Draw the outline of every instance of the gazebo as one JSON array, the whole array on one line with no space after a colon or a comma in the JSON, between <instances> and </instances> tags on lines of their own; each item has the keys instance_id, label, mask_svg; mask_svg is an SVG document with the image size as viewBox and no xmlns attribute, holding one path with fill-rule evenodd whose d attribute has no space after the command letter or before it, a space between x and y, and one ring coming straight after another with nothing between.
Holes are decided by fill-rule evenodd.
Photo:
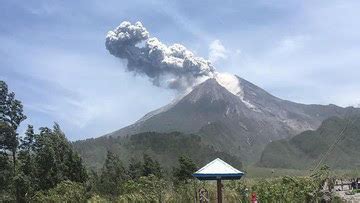
<instances>
[{"instance_id":1,"label":"gazebo","mask_svg":"<svg viewBox=\"0 0 360 203\"><path fill-rule=\"evenodd\" d=\"M206 165L197 171L193 174L194 177L200 180L217 180L217 193L218 203L222 203L222 187L221 180L234 180L239 179L245 174L230 165L219 158L217 158Z\"/></svg>"}]
</instances>

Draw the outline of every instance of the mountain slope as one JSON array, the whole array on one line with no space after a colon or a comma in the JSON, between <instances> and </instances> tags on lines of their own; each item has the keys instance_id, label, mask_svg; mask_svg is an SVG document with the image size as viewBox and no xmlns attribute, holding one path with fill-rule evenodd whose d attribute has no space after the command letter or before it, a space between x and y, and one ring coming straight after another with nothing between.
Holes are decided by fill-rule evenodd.
<instances>
[{"instance_id":1,"label":"mountain slope","mask_svg":"<svg viewBox=\"0 0 360 203\"><path fill-rule=\"evenodd\" d=\"M189 134L184 134L177 132L165 133L147 132L125 137L100 137L95 139L91 139L73 142L74 149L79 152L85 163L88 167L97 170L101 168L105 160L107 151L109 150L118 155L126 163L132 158L139 160L141 160L144 153L148 154L160 162L162 166L168 169L176 166L177 160L181 155L185 155L191 158L199 166L203 165L216 158L216 157L220 157L230 163L239 168L241 168L242 164L239 159L239 158L217 150L210 146L205 144L200 136Z\"/></svg>"},{"instance_id":2,"label":"mountain slope","mask_svg":"<svg viewBox=\"0 0 360 203\"><path fill-rule=\"evenodd\" d=\"M331 147L333 144L335 147L329 153L324 160L324 163L334 168L360 168L360 117L356 116L349 119L345 119L334 117L325 120L319 128L315 131L306 131L288 140L279 140L268 144L264 150L258 164L265 167L280 168L294 168L301 169L312 168L320 161L322 157ZM339 137L339 142L335 145L334 144Z\"/></svg>"},{"instance_id":3,"label":"mountain slope","mask_svg":"<svg viewBox=\"0 0 360 203\"><path fill-rule=\"evenodd\" d=\"M349 113L358 112L358 109L352 108L343 108L333 105L305 105L283 100L273 96L255 85L243 79L236 76L232 76L231 80L209 79L195 87L191 92L179 100L160 109L148 114L134 124L109 134L106 136L125 136L149 131L162 132L168 132L177 131L187 133L195 133L204 137L204 140L220 150L225 150L230 153L241 157L246 161L251 161L257 160L266 144L272 141L290 137L306 130L313 130L317 128L324 119L333 116L343 117Z\"/></svg>"}]
</instances>

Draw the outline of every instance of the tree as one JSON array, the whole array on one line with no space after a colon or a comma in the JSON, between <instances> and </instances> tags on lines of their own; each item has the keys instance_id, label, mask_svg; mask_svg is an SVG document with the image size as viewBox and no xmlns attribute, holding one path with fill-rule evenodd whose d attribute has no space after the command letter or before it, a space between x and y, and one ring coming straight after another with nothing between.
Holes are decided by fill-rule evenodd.
<instances>
[{"instance_id":1,"label":"tree","mask_svg":"<svg viewBox=\"0 0 360 203\"><path fill-rule=\"evenodd\" d=\"M3 81L0 81L0 140L1 160L5 166L9 165L5 162L8 162L8 153L10 152L12 159L12 172L11 176L15 178L16 172L16 164L17 151L19 143L18 135L17 131L18 127L22 121L26 119L26 117L23 113L23 107L20 101L15 99L15 92L9 92L7 84ZM5 178L7 182L8 181L12 182L10 176ZM17 188L15 188L17 194ZM17 198L18 202L20 200Z\"/></svg>"},{"instance_id":2,"label":"tree","mask_svg":"<svg viewBox=\"0 0 360 203\"><path fill-rule=\"evenodd\" d=\"M40 128L40 133L35 136L34 151L34 161L36 168L36 177L39 189L44 190L52 188L59 183L64 180L68 180L78 182L85 182L87 178L86 170L82 163L82 161L78 154L74 152L71 145L66 138L64 133L61 130L59 125L55 122L53 129L48 128L46 127Z\"/></svg>"},{"instance_id":3,"label":"tree","mask_svg":"<svg viewBox=\"0 0 360 203\"><path fill-rule=\"evenodd\" d=\"M141 162L137 160L136 161L133 157L132 159L131 157L130 162L128 169L128 173L129 177L133 180L138 180L142 175L143 171L143 167Z\"/></svg>"},{"instance_id":4,"label":"tree","mask_svg":"<svg viewBox=\"0 0 360 203\"><path fill-rule=\"evenodd\" d=\"M19 142L18 139L17 129L21 122L27 118L23 113L23 107L20 101L15 99L15 93L13 92L9 93L7 84L3 81L0 81L0 122L2 126L0 129L1 130L0 134L2 137L0 138L1 142L1 149L5 152L10 151L12 156L13 166L13 173L15 176L16 170L16 154Z\"/></svg>"},{"instance_id":5,"label":"tree","mask_svg":"<svg viewBox=\"0 0 360 203\"><path fill-rule=\"evenodd\" d=\"M82 159L81 158L78 154L73 152L74 151L69 151L67 155L68 156L67 159L66 163L67 167L67 175L68 179L77 182L84 182L86 181L88 176L87 173L86 169L82 163Z\"/></svg>"},{"instance_id":6,"label":"tree","mask_svg":"<svg viewBox=\"0 0 360 203\"><path fill-rule=\"evenodd\" d=\"M28 127L25 133L25 136L22 140L21 138L21 143L19 147L20 149L19 153L18 158L20 161L19 170L26 175L31 175L31 174L34 170L34 165L32 156L33 154L32 152L34 148L35 135L34 130L32 125L28 125Z\"/></svg>"},{"instance_id":7,"label":"tree","mask_svg":"<svg viewBox=\"0 0 360 203\"><path fill-rule=\"evenodd\" d=\"M7 142L9 142L5 139L9 138L8 134L13 132L10 126L3 122L0 122L0 145L1 149L0 154L0 182L3 184L0 184L0 191L2 191L2 192L7 189L11 182L11 177L13 176L13 172L12 168L11 163L9 160L8 155L6 151L7 147Z\"/></svg>"},{"instance_id":8,"label":"tree","mask_svg":"<svg viewBox=\"0 0 360 203\"><path fill-rule=\"evenodd\" d=\"M9 202L13 200L10 196L10 187L12 179L12 167L7 156L1 155L0 156L0 202Z\"/></svg>"},{"instance_id":9,"label":"tree","mask_svg":"<svg viewBox=\"0 0 360 203\"><path fill-rule=\"evenodd\" d=\"M16 190L16 196L18 202L25 202L29 201L29 197L33 194L36 187L36 181L34 172L35 170L33 155L33 152L35 137L33 126L29 125L28 124L28 128L23 139L21 139L21 143L19 147L18 160L19 165L18 168L17 173L14 178L14 183Z\"/></svg>"},{"instance_id":10,"label":"tree","mask_svg":"<svg viewBox=\"0 0 360 203\"><path fill-rule=\"evenodd\" d=\"M101 171L100 182L100 184L98 188L99 191L104 194L114 198L120 195L122 191L122 184L127 180L126 171L124 166L120 159L114 154L112 152L108 151L104 165Z\"/></svg>"},{"instance_id":11,"label":"tree","mask_svg":"<svg viewBox=\"0 0 360 203\"><path fill-rule=\"evenodd\" d=\"M178 159L179 164L178 168L174 168L173 171L174 182L177 183L181 183L179 182L186 183L187 183L188 180L192 178L192 174L197 170L197 168L194 162L188 157L184 156L180 156Z\"/></svg>"},{"instance_id":12,"label":"tree","mask_svg":"<svg viewBox=\"0 0 360 203\"><path fill-rule=\"evenodd\" d=\"M152 159L149 155L145 154L143 156L143 171L142 175L144 176L148 176L152 174L160 178L162 177L162 169L158 161Z\"/></svg>"}]
</instances>

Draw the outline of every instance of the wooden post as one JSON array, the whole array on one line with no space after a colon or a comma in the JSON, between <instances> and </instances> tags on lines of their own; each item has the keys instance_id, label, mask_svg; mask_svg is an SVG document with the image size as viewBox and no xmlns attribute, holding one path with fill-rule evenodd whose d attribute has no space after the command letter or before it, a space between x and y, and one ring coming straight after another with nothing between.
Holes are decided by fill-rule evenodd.
<instances>
[{"instance_id":1,"label":"wooden post","mask_svg":"<svg viewBox=\"0 0 360 203\"><path fill-rule=\"evenodd\" d=\"M194 193L195 195L194 199L194 203L197 203L197 199L198 195L197 194L197 190L195 180L193 181L194 185L193 183L194 189Z\"/></svg>"},{"instance_id":2,"label":"wooden post","mask_svg":"<svg viewBox=\"0 0 360 203\"><path fill-rule=\"evenodd\" d=\"M217 193L218 203L222 203L222 186L221 179L217 179Z\"/></svg>"}]
</instances>

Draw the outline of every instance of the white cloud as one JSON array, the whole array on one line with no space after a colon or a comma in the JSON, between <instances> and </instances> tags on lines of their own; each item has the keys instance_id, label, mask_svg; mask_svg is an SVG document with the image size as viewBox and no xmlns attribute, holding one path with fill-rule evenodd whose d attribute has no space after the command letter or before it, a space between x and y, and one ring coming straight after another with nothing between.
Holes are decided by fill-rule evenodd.
<instances>
[{"instance_id":1,"label":"white cloud","mask_svg":"<svg viewBox=\"0 0 360 203\"><path fill-rule=\"evenodd\" d=\"M235 51L235 55L241 55L242 54L242 50L240 49L236 49Z\"/></svg>"},{"instance_id":2,"label":"white cloud","mask_svg":"<svg viewBox=\"0 0 360 203\"><path fill-rule=\"evenodd\" d=\"M216 39L209 45L209 60L213 63L214 63L221 59L227 59L228 55L227 54L228 52L221 42L220 40Z\"/></svg>"},{"instance_id":3,"label":"white cloud","mask_svg":"<svg viewBox=\"0 0 360 203\"><path fill-rule=\"evenodd\" d=\"M275 52L279 54L290 54L297 51L302 50L300 49L304 48L306 42L309 38L308 36L302 35L297 35L293 36L288 36L281 39L277 48L275 48Z\"/></svg>"}]
</instances>

